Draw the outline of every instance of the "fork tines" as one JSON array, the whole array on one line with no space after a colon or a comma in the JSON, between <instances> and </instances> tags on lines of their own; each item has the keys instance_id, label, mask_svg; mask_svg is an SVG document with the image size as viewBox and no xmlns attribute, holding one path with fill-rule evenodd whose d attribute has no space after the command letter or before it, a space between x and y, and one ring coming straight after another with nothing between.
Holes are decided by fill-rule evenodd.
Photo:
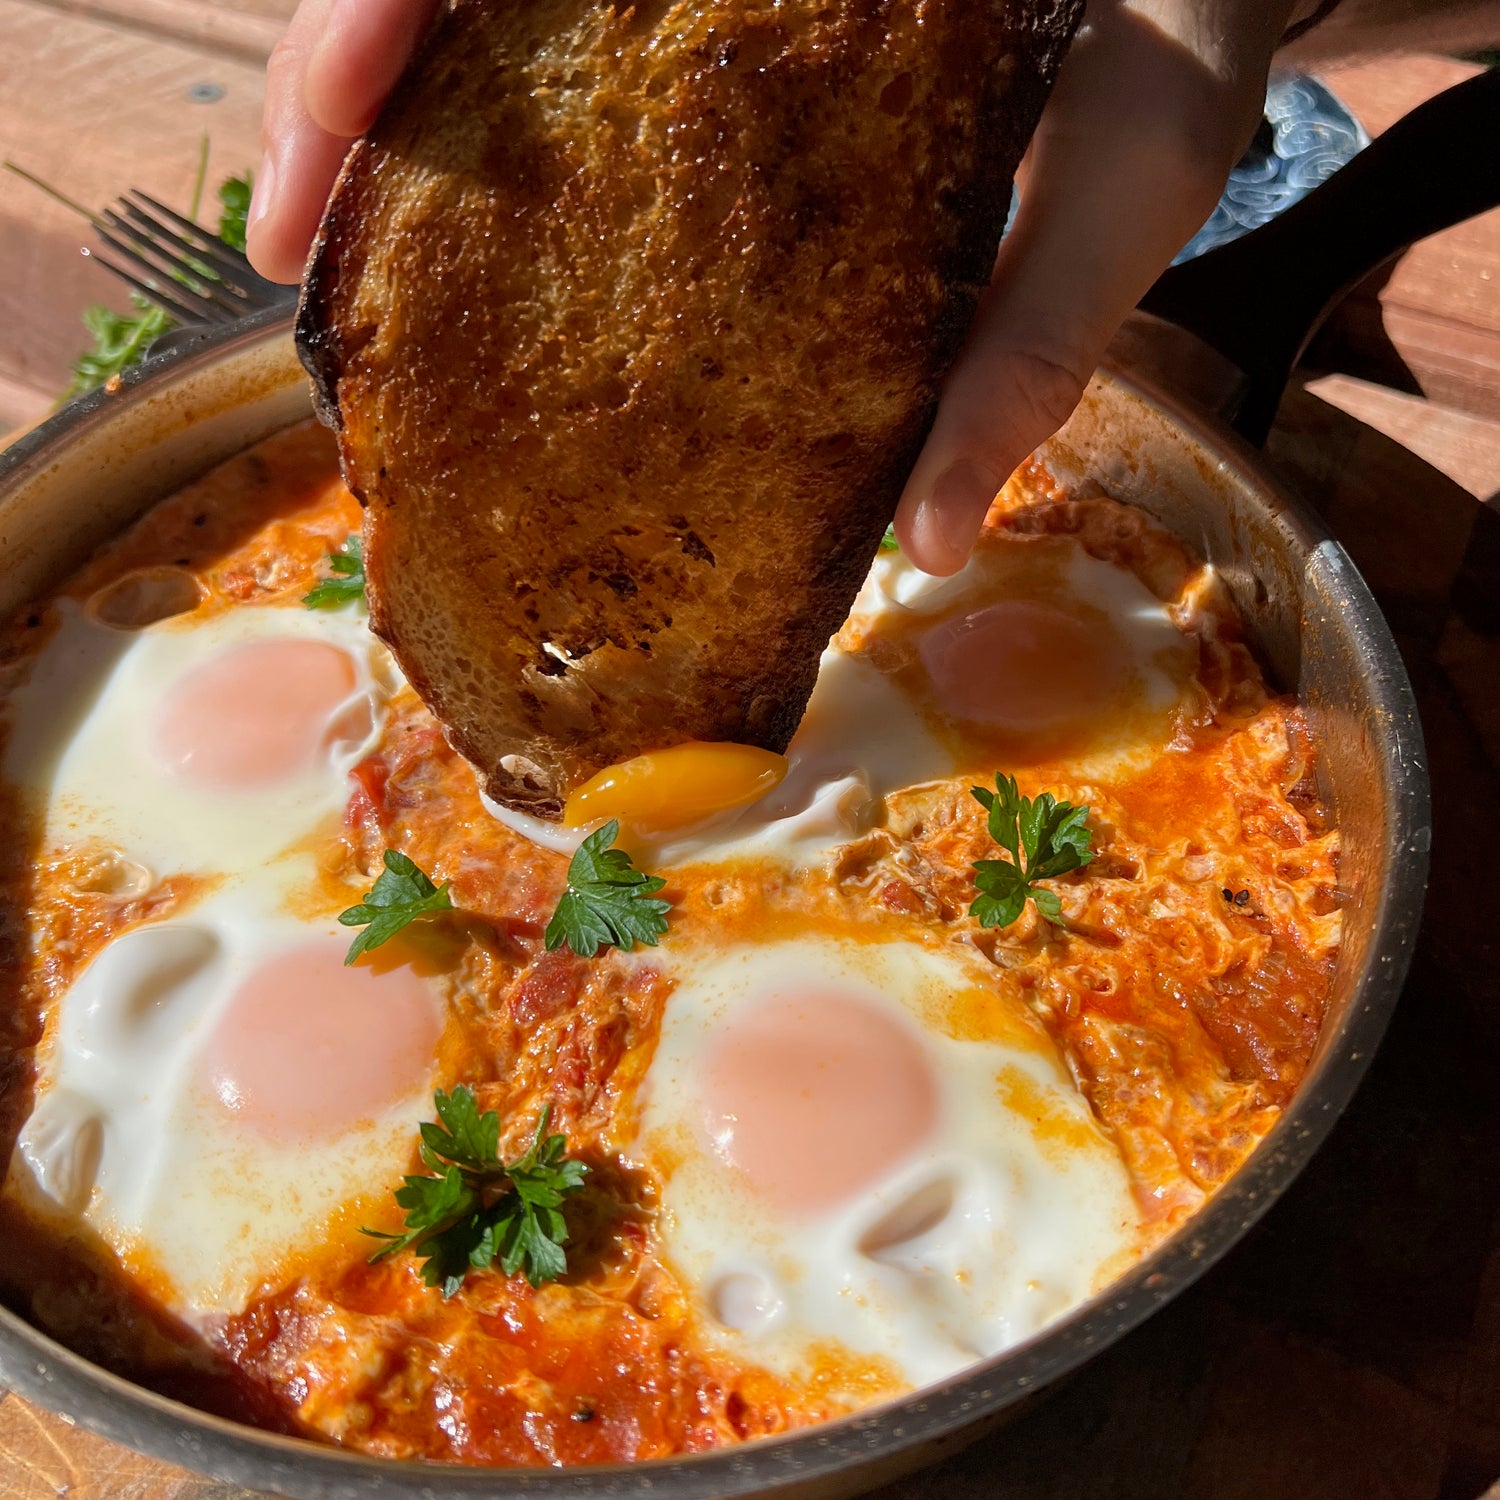
<instances>
[{"instance_id":1,"label":"fork tines","mask_svg":"<svg viewBox=\"0 0 1500 1500\"><path fill-rule=\"evenodd\" d=\"M94 222L101 241L125 264L97 254L96 260L182 323L223 323L290 299L290 290L257 275L243 255L213 235L139 190L131 190Z\"/></svg>"}]
</instances>

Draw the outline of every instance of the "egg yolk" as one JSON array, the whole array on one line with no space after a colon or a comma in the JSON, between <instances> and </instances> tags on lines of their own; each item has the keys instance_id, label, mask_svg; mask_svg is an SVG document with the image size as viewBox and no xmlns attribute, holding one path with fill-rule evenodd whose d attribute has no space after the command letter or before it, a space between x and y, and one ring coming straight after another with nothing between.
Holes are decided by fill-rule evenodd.
<instances>
[{"instance_id":1,"label":"egg yolk","mask_svg":"<svg viewBox=\"0 0 1500 1500\"><path fill-rule=\"evenodd\" d=\"M949 715L999 730L1022 734L1068 728L1110 706L1128 685L1131 673L1121 642L1106 621L1090 622L1054 604L1038 600L1008 599L942 621L925 634L919 651L937 701Z\"/></svg>"},{"instance_id":2,"label":"egg yolk","mask_svg":"<svg viewBox=\"0 0 1500 1500\"><path fill-rule=\"evenodd\" d=\"M616 818L656 828L680 827L714 813L749 805L773 789L787 774L786 757L755 747L729 743L690 742L659 751L650 752L605 769L569 794L563 813L564 826L579 827L600 819Z\"/></svg>"},{"instance_id":3,"label":"egg yolk","mask_svg":"<svg viewBox=\"0 0 1500 1500\"><path fill-rule=\"evenodd\" d=\"M885 1011L854 995L833 991L772 995L736 1014L714 1039L700 1082L703 1129L722 1160L744 1173L756 1190L789 1214L805 1215L838 1204L879 1179L931 1136L938 1114L938 1088L920 1040Z\"/></svg>"},{"instance_id":4,"label":"egg yolk","mask_svg":"<svg viewBox=\"0 0 1500 1500\"><path fill-rule=\"evenodd\" d=\"M383 973L366 966L345 967L343 943L323 941L282 952L253 971L233 993L204 1054L208 1089L239 1123L267 1139L284 1144L333 1139L427 1084L441 1030L439 1009L427 987L409 967L396 966Z\"/></svg>"},{"instance_id":5,"label":"egg yolk","mask_svg":"<svg viewBox=\"0 0 1500 1500\"><path fill-rule=\"evenodd\" d=\"M323 642L291 638L248 643L228 649L183 675L164 697L152 730L152 747L160 763L187 781L211 789L253 788L280 781L312 767L334 733L334 718L357 684L356 664L346 651Z\"/></svg>"}]
</instances>

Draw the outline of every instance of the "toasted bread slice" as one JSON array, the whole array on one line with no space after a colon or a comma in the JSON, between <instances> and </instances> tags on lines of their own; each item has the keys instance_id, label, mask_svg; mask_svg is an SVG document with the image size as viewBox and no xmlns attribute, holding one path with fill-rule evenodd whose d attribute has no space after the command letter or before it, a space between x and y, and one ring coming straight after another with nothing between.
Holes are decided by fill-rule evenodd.
<instances>
[{"instance_id":1,"label":"toasted bread slice","mask_svg":"<svg viewBox=\"0 0 1500 1500\"><path fill-rule=\"evenodd\" d=\"M938 391L991 270L1016 168L1080 9L1082 0L456 0L371 132L351 150L313 250L297 330L324 417L339 433L346 481L366 505L366 563L372 624L500 803L556 818L570 789L604 766L684 740L737 741L782 751L798 724L827 641L846 616L933 416Z\"/></svg>"}]
</instances>

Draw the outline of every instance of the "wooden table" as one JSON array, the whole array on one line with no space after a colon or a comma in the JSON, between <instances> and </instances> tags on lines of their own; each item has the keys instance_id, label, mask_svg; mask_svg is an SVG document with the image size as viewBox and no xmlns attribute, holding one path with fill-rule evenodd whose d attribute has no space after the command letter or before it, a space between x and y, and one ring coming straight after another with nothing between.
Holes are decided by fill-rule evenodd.
<instances>
[{"instance_id":1,"label":"wooden table","mask_svg":"<svg viewBox=\"0 0 1500 1500\"><path fill-rule=\"evenodd\" d=\"M1353 1106L1303 1178L1218 1269L1021 1421L949 1462L883 1492L883 1500L1008 1496L1008 1500L1472 1500L1500 1496L1500 883L1493 874L1500 802L1500 213L1428 241L1353 296L1312 350L1315 366L1288 395L1268 447L1273 458L1330 520L1381 597L1417 685L1434 776L1434 875L1420 951L1388 1040ZM130 183L182 204L190 188L200 131L212 133L210 182L257 159L258 68L290 0L0 0L0 149L95 206ZM20 183L0 176L0 430L45 412L80 341L76 310L86 299L119 300L102 274L77 258L78 225ZM147 1461L10 1397L0 1398L0 1496L17 1500L244 1500L244 1492ZM1330 72L1328 79L1373 133L1467 70L1437 58L1408 58Z\"/></svg>"}]
</instances>

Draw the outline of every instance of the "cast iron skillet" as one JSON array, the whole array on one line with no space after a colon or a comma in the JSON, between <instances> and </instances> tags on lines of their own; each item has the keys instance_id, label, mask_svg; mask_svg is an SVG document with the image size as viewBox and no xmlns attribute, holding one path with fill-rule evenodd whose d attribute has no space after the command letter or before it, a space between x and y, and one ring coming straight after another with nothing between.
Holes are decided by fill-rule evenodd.
<instances>
[{"instance_id":1,"label":"cast iron skillet","mask_svg":"<svg viewBox=\"0 0 1500 1500\"><path fill-rule=\"evenodd\" d=\"M1090 476L1163 521L1220 568L1276 680L1302 695L1321 749L1324 784L1342 831L1345 936L1325 1028L1302 1088L1270 1136L1202 1211L1126 1276L1027 1343L944 1382L853 1417L715 1454L563 1471L474 1470L380 1460L237 1426L141 1390L66 1350L8 1310L0 1308L0 1380L30 1399L109 1438L226 1481L289 1496L351 1500L502 1496L845 1496L891 1479L958 1447L1127 1332L1191 1283L1253 1225L1296 1175L1347 1103L1383 1033L1411 957L1425 884L1430 825L1422 742L1409 685L1386 624L1343 550L1222 421L1170 394L1182 371L1211 375L1223 408L1259 437L1301 343L1338 290L1408 241L1500 200L1500 163L1489 162L1489 180L1437 183L1428 158L1418 179L1399 170L1430 134L1494 140L1500 123L1500 78L1452 90L1387 136L1275 225L1164 276L1146 306L1219 335L1234 366L1154 316L1135 319L1045 457L1064 478ZM311 411L287 316L272 313L196 337L169 357L154 358L116 392L79 401L0 457L0 611L8 612L62 579L90 549L190 477ZM1239 305L1267 290L1258 253L1281 265L1275 308L1240 320L1240 343L1201 312ZM1408 195L1405 214L1392 210L1393 180ZM1307 287L1294 315L1279 294Z\"/></svg>"}]
</instances>

